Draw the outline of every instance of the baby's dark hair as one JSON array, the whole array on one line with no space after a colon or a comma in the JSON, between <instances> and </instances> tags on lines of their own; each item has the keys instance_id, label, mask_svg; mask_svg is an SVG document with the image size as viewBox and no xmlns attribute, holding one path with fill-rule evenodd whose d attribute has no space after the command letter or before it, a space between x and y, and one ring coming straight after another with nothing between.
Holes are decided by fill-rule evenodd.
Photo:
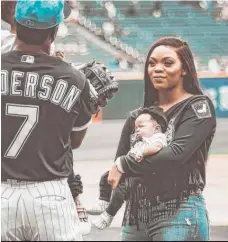
<instances>
[{"instance_id":1,"label":"baby's dark hair","mask_svg":"<svg viewBox=\"0 0 228 242\"><path fill-rule=\"evenodd\" d=\"M140 109L138 113L138 116L142 114L150 114L152 119L154 119L161 127L163 134L166 130L168 125L168 123L165 113L162 108L161 108L157 106L152 106L148 107L145 107Z\"/></svg>"}]
</instances>

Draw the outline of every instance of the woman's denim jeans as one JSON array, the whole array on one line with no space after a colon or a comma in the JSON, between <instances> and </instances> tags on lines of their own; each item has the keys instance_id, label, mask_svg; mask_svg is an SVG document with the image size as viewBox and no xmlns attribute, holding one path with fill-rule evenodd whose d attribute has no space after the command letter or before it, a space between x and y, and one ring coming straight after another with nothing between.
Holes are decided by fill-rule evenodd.
<instances>
[{"instance_id":1,"label":"woman's denim jeans","mask_svg":"<svg viewBox=\"0 0 228 242\"><path fill-rule=\"evenodd\" d=\"M148 225L144 225L143 223L139 222L139 230L137 230L137 227L128 225L122 228L121 237L121 241L209 241L209 221L204 199L201 195L191 195L187 201L181 203L180 207L176 213L171 217L167 219L162 218L154 222L149 223Z\"/></svg>"}]
</instances>

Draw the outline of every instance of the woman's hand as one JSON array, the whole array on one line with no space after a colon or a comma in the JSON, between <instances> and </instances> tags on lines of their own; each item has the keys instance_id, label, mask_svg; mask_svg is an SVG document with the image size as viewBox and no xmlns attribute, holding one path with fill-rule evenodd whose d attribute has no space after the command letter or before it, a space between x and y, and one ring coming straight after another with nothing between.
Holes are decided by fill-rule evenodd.
<instances>
[{"instance_id":1,"label":"woman's hand","mask_svg":"<svg viewBox=\"0 0 228 242\"><path fill-rule=\"evenodd\" d=\"M122 176L122 174L118 169L116 165L117 164L114 164L109 172L108 178L108 182L112 187L112 189L116 189L119 183Z\"/></svg>"}]
</instances>

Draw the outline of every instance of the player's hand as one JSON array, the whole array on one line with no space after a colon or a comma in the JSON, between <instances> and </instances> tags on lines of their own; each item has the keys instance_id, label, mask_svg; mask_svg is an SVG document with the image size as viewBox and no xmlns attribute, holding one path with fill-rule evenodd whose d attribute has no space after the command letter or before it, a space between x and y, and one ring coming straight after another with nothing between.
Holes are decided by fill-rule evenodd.
<instances>
[{"instance_id":1,"label":"player's hand","mask_svg":"<svg viewBox=\"0 0 228 242\"><path fill-rule=\"evenodd\" d=\"M55 57L60 58L58 59L64 60L65 56L64 52L62 51L57 51L52 55Z\"/></svg>"},{"instance_id":2,"label":"player's hand","mask_svg":"<svg viewBox=\"0 0 228 242\"><path fill-rule=\"evenodd\" d=\"M108 178L108 182L112 187L113 190L116 189L119 184L120 180L122 176L122 174L118 169L116 165L114 164L109 172Z\"/></svg>"}]
</instances>

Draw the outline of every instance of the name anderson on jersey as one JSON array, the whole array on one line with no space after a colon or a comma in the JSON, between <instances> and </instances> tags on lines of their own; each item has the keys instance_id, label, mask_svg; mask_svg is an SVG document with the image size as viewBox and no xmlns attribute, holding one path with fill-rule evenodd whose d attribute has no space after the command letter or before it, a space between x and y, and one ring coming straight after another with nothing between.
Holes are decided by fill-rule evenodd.
<instances>
[{"instance_id":1,"label":"name anderson on jersey","mask_svg":"<svg viewBox=\"0 0 228 242\"><path fill-rule=\"evenodd\" d=\"M50 100L53 104L58 105L64 109L68 112L70 112L80 95L81 91L79 88L72 84L68 92L68 82L62 79L59 79L54 87L52 86L54 82L54 78L49 75L44 75L40 77L37 73L31 72L26 72L28 73L17 71L12 71L11 78L11 86L9 83L9 74L7 70L1 70L1 95L25 96L23 97L38 98L44 100ZM20 90L22 78L25 78L24 91ZM38 84L40 89L43 90L37 92L37 88Z\"/></svg>"}]
</instances>

